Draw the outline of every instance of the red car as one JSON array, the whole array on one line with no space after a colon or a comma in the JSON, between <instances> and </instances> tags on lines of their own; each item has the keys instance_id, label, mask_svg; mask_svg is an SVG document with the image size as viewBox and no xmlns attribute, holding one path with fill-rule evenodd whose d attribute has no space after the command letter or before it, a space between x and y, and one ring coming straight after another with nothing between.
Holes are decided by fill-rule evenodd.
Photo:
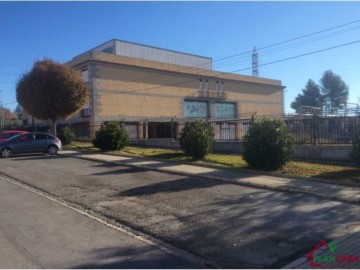
<instances>
[{"instance_id":1,"label":"red car","mask_svg":"<svg viewBox=\"0 0 360 270\"><path fill-rule=\"evenodd\" d=\"M28 133L28 131L16 130L12 130L10 131L4 131L0 132L0 142L1 142L5 141L14 136L18 134Z\"/></svg>"}]
</instances>

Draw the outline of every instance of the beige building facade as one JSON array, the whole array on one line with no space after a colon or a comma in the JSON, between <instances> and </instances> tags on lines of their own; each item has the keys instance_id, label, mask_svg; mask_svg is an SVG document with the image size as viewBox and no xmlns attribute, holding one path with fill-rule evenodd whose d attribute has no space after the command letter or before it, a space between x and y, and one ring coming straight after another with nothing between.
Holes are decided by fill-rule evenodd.
<instances>
[{"instance_id":1,"label":"beige building facade","mask_svg":"<svg viewBox=\"0 0 360 270\"><path fill-rule=\"evenodd\" d=\"M59 126L69 125L79 137L93 137L96 131L104 121L121 121L128 130L130 138L136 139L159 138L177 138L181 129L185 122L199 119L231 124L232 119L247 118L256 112L257 115L282 114L284 109L283 87L281 81L275 80L220 72L212 70L212 58L193 55L117 40L112 40L74 58L67 63L80 74L89 87L89 102L81 111L69 119L59 121ZM230 132L235 133L229 137L236 140L236 124L228 128ZM36 125L47 125L43 122L36 121Z\"/></svg>"}]
</instances>

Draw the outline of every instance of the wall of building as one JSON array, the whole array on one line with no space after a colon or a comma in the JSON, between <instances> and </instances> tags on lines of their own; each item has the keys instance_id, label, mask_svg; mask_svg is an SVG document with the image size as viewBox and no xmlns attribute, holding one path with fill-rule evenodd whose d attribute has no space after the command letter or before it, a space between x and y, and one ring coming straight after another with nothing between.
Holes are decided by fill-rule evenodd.
<instances>
[{"instance_id":1,"label":"wall of building","mask_svg":"<svg viewBox=\"0 0 360 270\"><path fill-rule=\"evenodd\" d=\"M217 73L206 71L188 73L171 71L174 66L145 61L141 64L137 58L135 66L128 66L128 59L113 55L100 54L96 58L101 61L96 62L96 88L98 117L104 120L121 119L136 120L136 119L169 117L184 118L183 105L185 99L207 100L199 98L199 82L201 78L204 91L206 79L208 83L208 90L214 93L216 89L216 82L223 82L226 99L218 99L216 100L236 103L237 110L235 118L254 112L258 114L283 114L283 88L278 81L264 80L258 78L243 80L244 75L239 77L233 76L221 76ZM210 75L205 78L201 75Z\"/></svg>"},{"instance_id":2,"label":"wall of building","mask_svg":"<svg viewBox=\"0 0 360 270\"><path fill-rule=\"evenodd\" d=\"M113 120L127 122L153 122L147 126L149 133L158 128L156 123L163 122L170 122L174 118L178 122L183 122L187 119L194 119L194 117L209 118L224 117L221 113L225 111L225 116L229 118L250 118L256 111L257 115L283 114L283 87L280 81L241 75L218 72L211 70L142 59L92 50L76 57L67 63L81 75L86 69L89 88L89 101L85 107L89 109L90 114L85 116L80 111L67 120L59 120L60 124L88 123L91 130L89 136L94 136L96 128L103 122ZM205 109L205 114L188 114L189 110L199 110L197 102ZM176 59L183 57L184 62L190 58L194 60L197 56L182 54L176 54ZM115 46L116 42L110 42L98 47L100 49L110 45ZM43 125L44 121L36 120L36 124ZM198 57L203 62L211 58ZM202 86L200 90L200 80Z\"/></svg>"}]
</instances>

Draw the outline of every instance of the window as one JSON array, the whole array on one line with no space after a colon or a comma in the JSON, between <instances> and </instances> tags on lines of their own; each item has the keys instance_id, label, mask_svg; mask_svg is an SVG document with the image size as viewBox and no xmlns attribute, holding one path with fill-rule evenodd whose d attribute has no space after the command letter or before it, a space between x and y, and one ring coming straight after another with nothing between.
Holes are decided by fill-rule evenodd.
<instances>
[{"instance_id":1,"label":"window","mask_svg":"<svg viewBox=\"0 0 360 270\"><path fill-rule=\"evenodd\" d=\"M45 134L36 134L35 136L35 140L46 140L48 136Z\"/></svg>"},{"instance_id":2,"label":"window","mask_svg":"<svg viewBox=\"0 0 360 270\"><path fill-rule=\"evenodd\" d=\"M16 139L20 142L31 141L34 139L34 135L32 134L25 134L23 135L22 135Z\"/></svg>"},{"instance_id":3,"label":"window","mask_svg":"<svg viewBox=\"0 0 360 270\"><path fill-rule=\"evenodd\" d=\"M215 105L215 117L218 118L235 118L236 116L236 105L235 103L223 102L216 102Z\"/></svg>"},{"instance_id":4,"label":"window","mask_svg":"<svg viewBox=\"0 0 360 270\"><path fill-rule=\"evenodd\" d=\"M84 108L81 112L81 116L84 117L86 117L90 116L90 109L85 107Z\"/></svg>"},{"instance_id":5,"label":"window","mask_svg":"<svg viewBox=\"0 0 360 270\"><path fill-rule=\"evenodd\" d=\"M7 139L9 139L11 137L17 135L13 133L6 133L8 134L4 134L0 135L0 138Z\"/></svg>"},{"instance_id":6,"label":"window","mask_svg":"<svg viewBox=\"0 0 360 270\"><path fill-rule=\"evenodd\" d=\"M88 83L89 82L89 78L88 69L86 69L82 71L82 78L83 82Z\"/></svg>"},{"instance_id":7,"label":"window","mask_svg":"<svg viewBox=\"0 0 360 270\"><path fill-rule=\"evenodd\" d=\"M184 115L185 118L204 118L208 116L208 107L207 102L203 101L184 101L183 107Z\"/></svg>"},{"instance_id":8,"label":"window","mask_svg":"<svg viewBox=\"0 0 360 270\"><path fill-rule=\"evenodd\" d=\"M111 54L115 54L114 53L113 47L108 47L104 49L103 48L102 52Z\"/></svg>"}]
</instances>

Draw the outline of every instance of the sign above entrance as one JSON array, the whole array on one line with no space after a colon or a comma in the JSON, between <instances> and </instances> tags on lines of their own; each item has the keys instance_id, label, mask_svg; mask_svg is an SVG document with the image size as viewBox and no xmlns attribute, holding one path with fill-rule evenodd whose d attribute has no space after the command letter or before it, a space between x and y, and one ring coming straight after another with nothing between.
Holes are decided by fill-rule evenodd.
<instances>
[{"instance_id":1,"label":"sign above entrance","mask_svg":"<svg viewBox=\"0 0 360 270\"><path fill-rule=\"evenodd\" d=\"M191 101L184 101L183 107L184 115L185 118L206 118L208 114L208 109L207 102Z\"/></svg>"}]
</instances>

